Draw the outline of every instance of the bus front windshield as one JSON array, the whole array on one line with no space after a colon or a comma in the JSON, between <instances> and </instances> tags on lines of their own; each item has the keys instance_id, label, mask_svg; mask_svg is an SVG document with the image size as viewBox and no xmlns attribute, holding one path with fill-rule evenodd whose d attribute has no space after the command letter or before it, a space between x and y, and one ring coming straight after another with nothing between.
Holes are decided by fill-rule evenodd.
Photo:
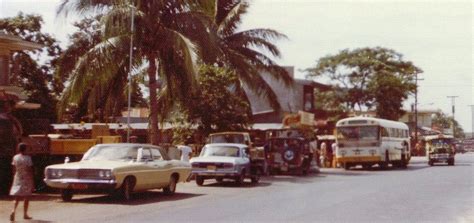
<instances>
[{"instance_id":1,"label":"bus front windshield","mask_svg":"<svg viewBox=\"0 0 474 223\"><path fill-rule=\"evenodd\" d=\"M351 126L349 127L338 127L337 130L337 138L340 140L378 140L379 138L379 127L377 126Z\"/></svg>"}]
</instances>

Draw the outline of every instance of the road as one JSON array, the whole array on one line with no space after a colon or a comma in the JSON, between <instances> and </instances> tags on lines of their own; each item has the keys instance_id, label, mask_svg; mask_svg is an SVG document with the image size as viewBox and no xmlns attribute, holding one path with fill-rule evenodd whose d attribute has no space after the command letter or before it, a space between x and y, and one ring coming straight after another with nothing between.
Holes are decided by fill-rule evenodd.
<instances>
[{"instance_id":1,"label":"road","mask_svg":"<svg viewBox=\"0 0 474 223\"><path fill-rule=\"evenodd\" d=\"M97 195L85 195L75 196L72 203L63 203L57 194L36 194L32 201L30 214L37 220L27 222L441 222L474 222L474 153L456 155L456 166L441 165L432 167L428 166L425 158L415 157L406 170L393 169L385 171L377 170L348 170L323 168L320 173L303 177L293 176L277 176L264 178L259 185L251 185L249 181L244 187L237 187L231 181L218 184L211 180L205 182L205 186L199 187L192 182L178 185L177 194L170 197L163 195L159 190L136 194L131 202L126 203L107 196ZM7 219L12 204L10 198L2 197L0 201L0 219ZM20 205L17 216L21 216L22 207Z\"/></svg>"}]
</instances>

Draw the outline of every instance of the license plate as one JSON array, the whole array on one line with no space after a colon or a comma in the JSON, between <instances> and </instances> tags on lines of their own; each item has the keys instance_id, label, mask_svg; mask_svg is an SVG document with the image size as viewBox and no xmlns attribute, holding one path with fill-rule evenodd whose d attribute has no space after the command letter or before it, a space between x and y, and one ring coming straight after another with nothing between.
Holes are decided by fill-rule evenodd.
<instances>
[{"instance_id":1,"label":"license plate","mask_svg":"<svg viewBox=\"0 0 474 223\"><path fill-rule=\"evenodd\" d=\"M217 169L216 166L212 165L208 166L207 165L207 170L211 171L215 171Z\"/></svg>"},{"instance_id":2,"label":"license plate","mask_svg":"<svg viewBox=\"0 0 474 223\"><path fill-rule=\"evenodd\" d=\"M85 184L72 184L72 189L77 189L82 190L87 189L87 185Z\"/></svg>"}]
</instances>

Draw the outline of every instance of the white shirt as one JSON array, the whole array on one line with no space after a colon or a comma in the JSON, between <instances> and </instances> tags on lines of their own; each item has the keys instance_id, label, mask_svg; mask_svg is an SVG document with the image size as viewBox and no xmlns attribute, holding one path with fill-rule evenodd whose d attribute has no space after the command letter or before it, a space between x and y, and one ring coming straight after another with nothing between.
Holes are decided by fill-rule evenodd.
<instances>
[{"instance_id":1,"label":"white shirt","mask_svg":"<svg viewBox=\"0 0 474 223\"><path fill-rule=\"evenodd\" d=\"M189 162L189 155L192 151L192 148L188 146L184 145L178 145L177 147L181 152L181 161L184 161Z\"/></svg>"}]
</instances>

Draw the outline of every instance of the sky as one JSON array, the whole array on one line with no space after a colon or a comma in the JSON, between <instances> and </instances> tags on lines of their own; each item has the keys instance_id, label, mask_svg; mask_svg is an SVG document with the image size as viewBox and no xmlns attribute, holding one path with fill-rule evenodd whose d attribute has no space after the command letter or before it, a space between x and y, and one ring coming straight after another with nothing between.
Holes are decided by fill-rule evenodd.
<instances>
[{"instance_id":1,"label":"sky","mask_svg":"<svg viewBox=\"0 0 474 223\"><path fill-rule=\"evenodd\" d=\"M412 62L424 71L419 77L418 106L419 110L440 109L448 115L452 115L452 100L447 96L455 96L455 117L466 132L472 132L474 119L470 104L474 106L473 33L473 3L469 0L458 1L438 0L314 0L254 0L242 24L242 29L261 28L269 28L274 29L288 36L288 40L280 40L276 42L282 53L282 58L275 59L280 65L295 66L296 78L306 78L303 70L316 65L318 59L324 56L337 54L340 50L379 46L392 49L403 55L403 59ZM70 24L78 17L67 18L56 18L56 9L60 0L0 0L0 17L14 17L19 11L41 14L45 20L44 31L50 33L62 42L62 46L67 46L67 36L75 32ZM411 95L406 104L407 110L415 98Z\"/></svg>"}]
</instances>

